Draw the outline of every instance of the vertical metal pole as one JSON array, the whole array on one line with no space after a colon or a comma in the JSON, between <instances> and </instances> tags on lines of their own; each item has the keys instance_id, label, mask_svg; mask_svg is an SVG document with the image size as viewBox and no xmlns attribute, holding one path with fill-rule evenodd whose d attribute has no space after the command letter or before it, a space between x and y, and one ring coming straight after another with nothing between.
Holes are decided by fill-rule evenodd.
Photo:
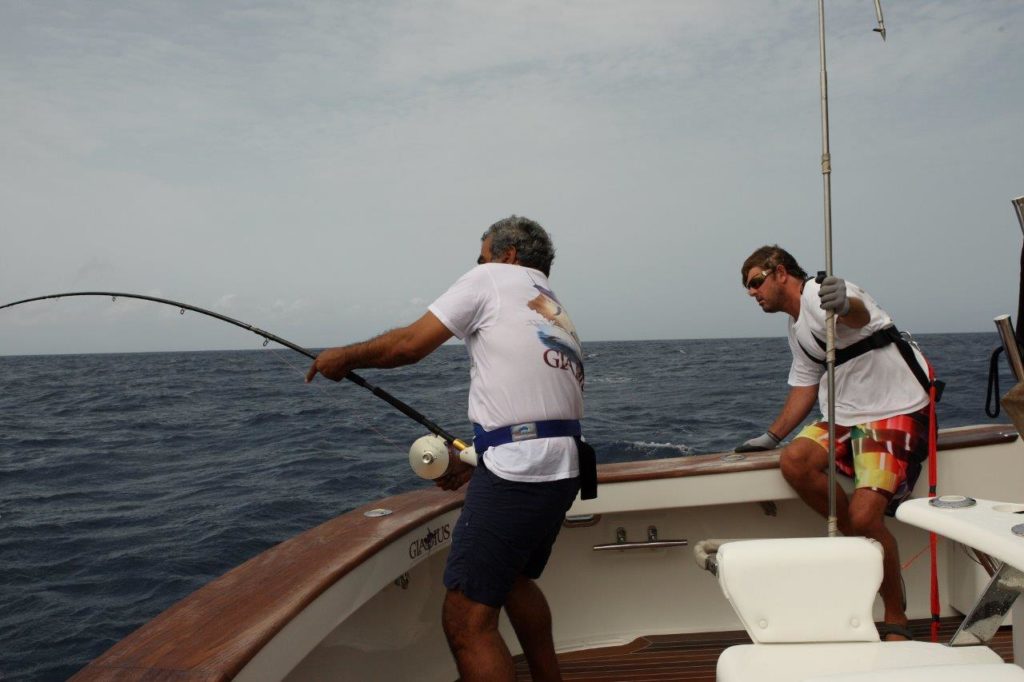
<instances>
[{"instance_id":1,"label":"vertical metal pole","mask_svg":"<svg viewBox=\"0 0 1024 682\"><path fill-rule=\"evenodd\" d=\"M1004 314L994 318L994 322L1000 335L1009 364L1014 375L1018 382L1024 381L1024 365L1010 319L1010 315Z\"/></svg>"},{"instance_id":2,"label":"vertical metal pole","mask_svg":"<svg viewBox=\"0 0 1024 682\"><path fill-rule=\"evenodd\" d=\"M1018 290L1017 323L1016 342L1024 345L1024 325L1021 320L1024 320L1024 249L1022 249L1020 263L1020 276ZM1024 196L1022 196L1011 199L1011 203L1022 231L1024 233ZM1024 380L1024 377L1017 375L1018 381ZM1007 351L1009 354L1009 348L1007 345ZM1005 324L1009 325L1008 320Z\"/></svg>"},{"instance_id":3,"label":"vertical metal pole","mask_svg":"<svg viewBox=\"0 0 1024 682\"><path fill-rule=\"evenodd\" d=\"M829 133L825 33L824 0L818 0L819 16L820 87L821 99L822 149L821 165L823 178L826 276L831 277L833 273L830 183L831 163L829 147ZM829 537L838 536L838 525L836 507L835 422L834 418L835 404L835 311L828 311L826 319L826 352L828 395L828 504L827 532Z\"/></svg>"},{"instance_id":4,"label":"vertical metal pole","mask_svg":"<svg viewBox=\"0 0 1024 682\"><path fill-rule=\"evenodd\" d=\"M879 33L884 42L886 38L886 29L882 10L880 0L875 0L875 8L878 27L872 30Z\"/></svg>"}]
</instances>

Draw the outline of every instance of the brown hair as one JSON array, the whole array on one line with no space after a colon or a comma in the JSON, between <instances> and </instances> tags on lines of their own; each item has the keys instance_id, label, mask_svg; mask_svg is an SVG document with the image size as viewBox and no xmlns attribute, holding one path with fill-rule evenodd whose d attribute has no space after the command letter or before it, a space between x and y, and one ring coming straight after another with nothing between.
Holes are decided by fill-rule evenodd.
<instances>
[{"instance_id":1,"label":"brown hair","mask_svg":"<svg viewBox=\"0 0 1024 682\"><path fill-rule=\"evenodd\" d=\"M809 276L799 265L791 254L776 244L763 246L754 251L744 262L741 269L741 282L746 286L746 276L751 268L760 267L767 269L773 269L779 265L783 265L788 273L796 277L805 279Z\"/></svg>"}]
</instances>

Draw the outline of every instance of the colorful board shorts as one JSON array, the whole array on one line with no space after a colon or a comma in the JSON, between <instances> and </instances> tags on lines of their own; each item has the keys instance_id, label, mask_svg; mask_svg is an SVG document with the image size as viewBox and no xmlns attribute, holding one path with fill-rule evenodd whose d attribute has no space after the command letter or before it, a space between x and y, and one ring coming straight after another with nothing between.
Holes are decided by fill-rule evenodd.
<instances>
[{"instance_id":1,"label":"colorful board shorts","mask_svg":"<svg viewBox=\"0 0 1024 682\"><path fill-rule=\"evenodd\" d=\"M835 429L836 441L836 470L854 479L855 488L866 488L878 491L890 496L888 514L893 515L896 507L909 496L920 474L922 463L928 456L929 424L928 407L920 411L847 427L837 425ZM828 449L828 422L821 421L806 426L795 438L807 438L816 442L824 448Z\"/></svg>"},{"instance_id":2,"label":"colorful board shorts","mask_svg":"<svg viewBox=\"0 0 1024 682\"><path fill-rule=\"evenodd\" d=\"M445 568L443 581L446 588L460 591L471 600L497 608L502 607L519 574L531 579L539 578L549 557L565 516L579 492L581 480L577 477L547 482L530 483L505 480L489 471L483 457L469 482L462 512L453 531L452 545Z\"/></svg>"}]
</instances>

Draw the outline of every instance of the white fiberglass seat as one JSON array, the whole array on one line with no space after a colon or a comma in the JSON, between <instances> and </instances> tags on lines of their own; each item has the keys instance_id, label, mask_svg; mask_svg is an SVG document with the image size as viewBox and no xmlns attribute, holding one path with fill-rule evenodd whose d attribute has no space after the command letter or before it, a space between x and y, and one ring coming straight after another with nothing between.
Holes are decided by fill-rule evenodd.
<instances>
[{"instance_id":1,"label":"white fiberglass seat","mask_svg":"<svg viewBox=\"0 0 1024 682\"><path fill-rule=\"evenodd\" d=\"M946 666L983 666L985 671L1009 668L1007 680L1024 681L1024 669L1006 665L994 651L981 646L955 648L923 642L881 642L873 622L872 607L882 576L882 557L880 545L864 538L834 538L798 538L739 541L723 544L717 551L717 569L721 588L737 613L754 644L728 647L719 658L716 675L719 682L794 682L831 680L830 675L875 673L900 669L899 680L916 680L916 670ZM862 682L877 679L869 675L861 678L842 678ZM1000 679L986 675L977 675L978 679Z\"/></svg>"},{"instance_id":2,"label":"white fiberglass seat","mask_svg":"<svg viewBox=\"0 0 1024 682\"><path fill-rule=\"evenodd\" d=\"M1018 682L1024 678L1024 670L1015 665L994 665L986 664L971 664L929 665L910 668L900 668L863 673L836 674L810 678L804 682Z\"/></svg>"}]
</instances>

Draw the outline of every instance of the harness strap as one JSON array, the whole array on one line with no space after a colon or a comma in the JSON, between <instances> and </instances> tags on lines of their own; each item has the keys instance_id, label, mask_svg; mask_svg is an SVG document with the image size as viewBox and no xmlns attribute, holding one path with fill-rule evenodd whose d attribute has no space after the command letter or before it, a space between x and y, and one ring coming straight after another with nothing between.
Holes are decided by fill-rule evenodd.
<instances>
[{"instance_id":1,"label":"harness strap","mask_svg":"<svg viewBox=\"0 0 1024 682\"><path fill-rule=\"evenodd\" d=\"M930 395L932 406L939 401L945 386L945 382L934 380L932 371L929 364L929 373L926 373L920 366L909 342L896 332L897 337L894 341L899 351L921 386ZM932 373L932 377L928 376Z\"/></svg>"},{"instance_id":2,"label":"harness strap","mask_svg":"<svg viewBox=\"0 0 1024 682\"><path fill-rule=\"evenodd\" d=\"M919 363L911 345L901 334L895 325L890 325L844 348L835 350L835 363L837 367L868 352L894 344L925 393L929 394L934 386L936 393L935 401L940 400L945 384L941 381L931 379ZM827 364L825 360L820 360L814 356L798 341L801 349L809 359L823 367ZM822 351L827 350L826 342L811 334Z\"/></svg>"},{"instance_id":3,"label":"harness strap","mask_svg":"<svg viewBox=\"0 0 1024 682\"><path fill-rule=\"evenodd\" d=\"M541 438L573 437L577 446L582 500L593 499L597 497L596 453L592 447L582 439L582 433L579 420L556 420L536 421L510 425L487 431L474 422L474 449L481 455L489 448L505 444Z\"/></svg>"}]
</instances>

